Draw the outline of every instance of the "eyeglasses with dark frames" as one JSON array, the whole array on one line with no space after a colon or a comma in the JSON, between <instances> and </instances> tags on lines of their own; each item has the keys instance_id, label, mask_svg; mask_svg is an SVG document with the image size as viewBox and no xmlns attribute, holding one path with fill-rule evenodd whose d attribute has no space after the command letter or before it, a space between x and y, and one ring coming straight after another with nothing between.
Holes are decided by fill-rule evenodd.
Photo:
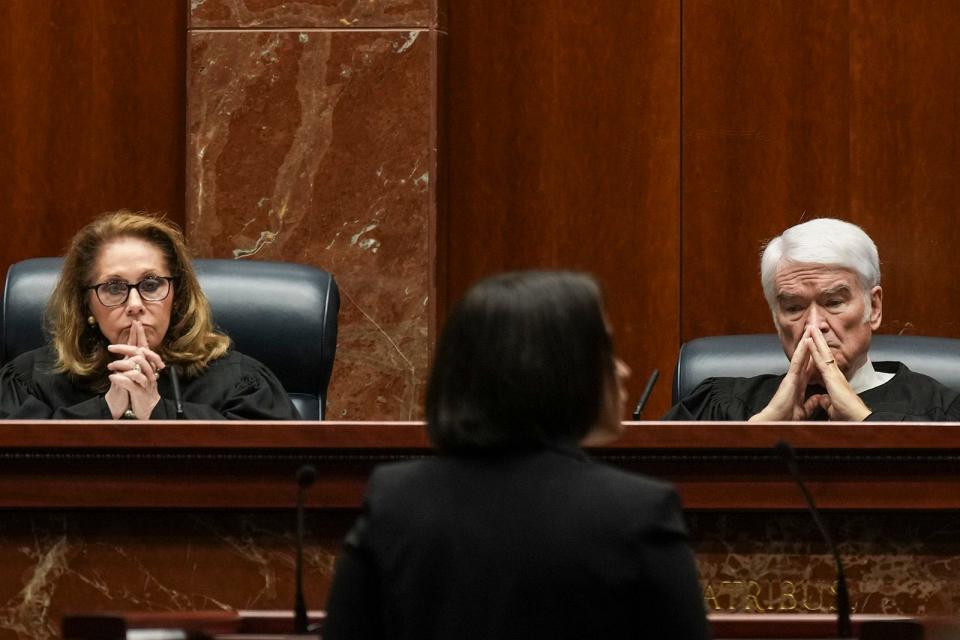
<instances>
[{"instance_id":1,"label":"eyeglasses with dark frames","mask_svg":"<svg viewBox=\"0 0 960 640\"><path fill-rule=\"evenodd\" d=\"M137 289L139 295L144 301L157 302L164 300L169 294L171 289L170 284L177 278L166 276L149 276L136 283L129 283L119 280L113 280L89 286L86 290L94 290L100 303L107 307L115 307L124 304L127 300L131 289Z\"/></svg>"}]
</instances>

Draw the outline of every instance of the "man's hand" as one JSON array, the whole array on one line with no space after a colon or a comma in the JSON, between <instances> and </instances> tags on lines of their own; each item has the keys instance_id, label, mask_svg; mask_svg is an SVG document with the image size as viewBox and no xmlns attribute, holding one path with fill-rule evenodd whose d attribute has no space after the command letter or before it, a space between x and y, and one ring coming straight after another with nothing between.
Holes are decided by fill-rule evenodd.
<instances>
[{"instance_id":1,"label":"man's hand","mask_svg":"<svg viewBox=\"0 0 960 640\"><path fill-rule=\"evenodd\" d=\"M818 398L819 405L826 410L831 420L848 421L861 421L871 414L870 410L852 388L843 373L837 365L823 334L812 326L807 326L800 343L807 343L812 360L823 382L827 394L813 397Z\"/></svg>"},{"instance_id":2,"label":"man's hand","mask_svg":"<svg viewBox=\"0 0 960 640\"><path fill-rule=\"evenodd\" d=\"M805 394L808 383L815 366L810 353L810 344L802 337L794 352L789 368L776 393L765 408L757 414L751 417L748 421L784 421L805 420L809 418L817 408L821 406L821 397L817 395L805 400Z\"/></svg>"}]
</instances>

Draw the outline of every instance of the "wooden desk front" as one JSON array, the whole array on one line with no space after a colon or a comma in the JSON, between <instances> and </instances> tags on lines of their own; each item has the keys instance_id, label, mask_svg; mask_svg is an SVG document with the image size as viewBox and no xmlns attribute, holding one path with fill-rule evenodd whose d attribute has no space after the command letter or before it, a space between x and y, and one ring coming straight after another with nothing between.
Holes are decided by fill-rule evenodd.
<instances>
[{"instance_id":1,"label":"wooden desk front","mask_svg":"<svg viewBox=\"0 0 960 640\"><path fill-rule=\"evenodd\" d=\"M310 538L306 579L311 607L322 607L339 543L360 505L367 476L375 464L432 454L420 423L0 422L0 572L0 638L55 637L59 617L67 611L126 610L283 609L291 603L295 470L306 461L317 466L319 477L308 498ZM802 508L802 499L772 447L783 438L797 447L801 467L819 504L827 510L849 566L855 608L868 613L955 613L960 599L960 551L958 510L960 506L960 426L936 424L823 424L665 423L628 423L625 436L617 445L591 451L598 459L675 482L686 503L710 610L754 614L829 611L832 570L827 553Z\"/></svg>"}]
</instances>

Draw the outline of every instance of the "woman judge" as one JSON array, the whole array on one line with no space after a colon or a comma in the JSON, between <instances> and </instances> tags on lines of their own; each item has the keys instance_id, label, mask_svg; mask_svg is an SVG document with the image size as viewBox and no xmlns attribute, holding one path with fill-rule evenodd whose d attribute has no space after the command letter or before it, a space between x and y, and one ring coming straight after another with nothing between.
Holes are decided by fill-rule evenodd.
<instances>
[{"instance_id":1,"label":"woman judge","mask_svg":"<svg viewBox=\"0 0 960 640\"><path fill-rule=\"evenodd\" d=\"M369 481L363 513L348 534L334 574L323 635L325 640L357 639L636 638L702 639L709 635L701 592L676 493L670 486L591 461L580 448L580 443L601 444L620 435L627 367L614 356L597 285L587 276L567 273L527 272L492 277L475 286L451 314L437 349L426 400L427 430L439 456L377 468Z\"/></svg>"},{"instance_id":2,"label":"woman judge","mask_svg":"<svg viewBox=\"0 0 960 640\"><path fill-rule=\"evenodd\" d=\"M215 331L209 307L193 271L181 232L165 220L146 215L122 211L105 215L84 227L73 239L44 317L51 344L19 356L0 369L0 417L33 419L174 419L175 408L168 370L175 365L180 375L184 416L189 419L297 419L296 411L276 377L259 362L230 349L230 338Z\"/></svg>"}]
</instances>

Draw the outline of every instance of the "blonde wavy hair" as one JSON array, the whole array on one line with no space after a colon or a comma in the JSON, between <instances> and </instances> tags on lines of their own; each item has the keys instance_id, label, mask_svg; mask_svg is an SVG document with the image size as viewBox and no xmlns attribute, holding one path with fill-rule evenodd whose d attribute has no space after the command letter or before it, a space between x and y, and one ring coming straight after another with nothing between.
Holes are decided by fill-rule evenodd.
<instances>
[{"instance_id":1,"label":"blonde wavy hair","mask_svg":"<svg viewBox=\"0 0 960 640\"><path fill-rule=\"evenodd\" d=\"M156 351L167 364L177 364L188 379L198 377L211 361L223 356L229 349L231 339L215 330L209 303L202 291L192 266L182 232L176 225L161 216L122 210L104 214L81 229L73 238L65 257L60 278L49 300L45 314L45 324L57 356L56 370L67 374L76 381L92 387L105 389L109 386L106 365L115 357L106 350L108 342L97 326L90 326L86 319L90 315L88 287L93 284L94 271L102 246L121 238L138 238L155 246L162 252L174 281L172 308L169 329Z\"/></svg>"}]
</instances>

